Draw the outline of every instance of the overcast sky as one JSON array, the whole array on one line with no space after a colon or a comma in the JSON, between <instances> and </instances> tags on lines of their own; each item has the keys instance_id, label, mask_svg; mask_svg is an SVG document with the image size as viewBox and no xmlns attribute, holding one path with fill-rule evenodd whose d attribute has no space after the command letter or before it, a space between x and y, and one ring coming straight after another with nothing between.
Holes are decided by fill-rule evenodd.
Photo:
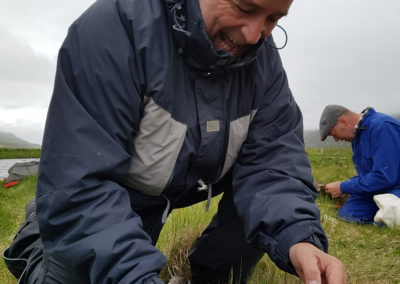
<instances>
[{"instance_id":1,"label":"overcast sky","mask_svg":"<svg viewBox=\"0 0 400 284\"><path fill-rule=\"evenodd\" d=\"M280 53L289 78L289 83L294 95L304 114L304 124L306 129L317 129L320 114L324 106L331 103L342 104L356 111L360 111L367 106L373 106L377 110L391 114L400 113L400 19L398 15L400 8L400 0L295 0L288 15L281 23L288 33L289 39L288 44ZM47 109L52 92L57 54L69 26L93 1L88 0L0 0L0 132L13 132L22 139L41 144ZM274 34L278 45L282 42L281 31L277 28Z\"/></svg>"}]
</instances>

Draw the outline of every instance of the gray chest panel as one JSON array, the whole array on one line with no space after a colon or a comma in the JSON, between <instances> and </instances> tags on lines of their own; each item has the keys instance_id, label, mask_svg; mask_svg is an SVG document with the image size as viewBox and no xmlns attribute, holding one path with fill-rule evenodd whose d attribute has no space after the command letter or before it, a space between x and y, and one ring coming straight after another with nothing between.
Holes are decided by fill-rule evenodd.
<instances>
[{"instance_id":1,"label":"gray chest panel","mask_svg":"<svg viewBox=\"0 0 400 284\"><path fill-rule=\"evenodd\" d=\"M174 166L182 146L186 134L187 126L173 119L169 113L157 105L152 99L148 99L145 108L144 115L140 123L140 130L133 143L133 151L130 168L124 179L124 183L144 193L155 196L160 195L163 190L167 185L173 171Z\"/></svg>"}]
</instances>

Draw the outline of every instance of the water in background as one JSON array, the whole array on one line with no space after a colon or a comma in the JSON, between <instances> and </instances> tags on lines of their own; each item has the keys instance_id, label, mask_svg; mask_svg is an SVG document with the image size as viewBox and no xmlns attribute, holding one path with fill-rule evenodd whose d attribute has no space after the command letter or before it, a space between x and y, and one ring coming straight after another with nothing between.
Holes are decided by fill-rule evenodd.
<instances>
[{"instance_id":1,"label":"water in background","mask_svg":"<svg viewBox=\"0 0 400 284\"><path fill-rule=\"evenodd\" d=\"M25 159L0 159L0 179L2 179L6 177L8 177L8 171L10 167L16 163L23 162L35 161L39 161L39 159L37 158L29 158Z\"/></svg>"}]
</instances>

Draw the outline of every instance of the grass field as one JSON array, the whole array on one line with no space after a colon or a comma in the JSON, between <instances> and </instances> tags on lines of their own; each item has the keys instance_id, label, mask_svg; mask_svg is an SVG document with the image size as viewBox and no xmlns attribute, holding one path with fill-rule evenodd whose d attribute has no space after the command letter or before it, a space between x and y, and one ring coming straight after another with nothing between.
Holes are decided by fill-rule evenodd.
<instances>
[{"instance_id":1,"label":"grass field","mask_svg":"<svg viewBox=\"0 0 400 284\"><path fill-rule=\"evenodd\" d=\"M344 264L348 278L348 283L400 283L400 228L393 228L351 224L339 220L336 216L336 210L337 201L331 199L325 195L320 195L316 201L321 210L321 221L330 241L330 253L341 259ZM158 246L168 258L168 264L160 275L167 282L171 276L179 276L188 277L189 271L186 255L191 243L198 236L208 223L217 207L218 197L213 199L209 212L204 212L204 203L184 209L174 211L168 219L159 239ZM24 205L34 194L35 176L24 180L21 184L9 189L0 188L0 250L3 251L11 241L15 231L22 220L24 213ZM312 164L315 181L325 183L345 179L354 175L350 149L309 149L308 154ZM250 283L254 284L279 283L302 283L295 277L287 274L277 269L267 256L257 266ZM3 262L0 262L0 283L9 284L17 282L7 271Z\"/></svg>"},{"instance_id":2,"label":"grass field","mask_svg":"<svg viewBox=\"0 0 400 284\"><path fill-rule=\"evenodd\" d=\"M7 159L26 158L39 158L41 150L39 149L27 149L9 148L0 148L0 159Z\"/></svg>"}]
</instances>

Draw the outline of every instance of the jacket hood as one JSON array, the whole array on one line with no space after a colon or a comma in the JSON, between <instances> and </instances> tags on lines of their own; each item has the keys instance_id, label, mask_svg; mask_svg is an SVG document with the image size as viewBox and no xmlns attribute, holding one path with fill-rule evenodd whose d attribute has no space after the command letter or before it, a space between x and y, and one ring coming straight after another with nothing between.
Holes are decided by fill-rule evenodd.
<instances>
[{"instance_id":1,"label":"jacket hood","mask_svg":"<svg viewBox=\"0 0 400 284\"><path fill-rule=\"evenodd\" d=\"M243 55L239 58L235 58L229 53L223 50L219 50L215 49L207 34L205 27L198 0L165 0L169 11L170 20L174 37L177 41L178 45L178 52L183 54L188 65L200 71L204 72L204 76L240 68L248 65L255 59L258 48L263 42L263 38Z\"/></svg>"}]
</instances>

